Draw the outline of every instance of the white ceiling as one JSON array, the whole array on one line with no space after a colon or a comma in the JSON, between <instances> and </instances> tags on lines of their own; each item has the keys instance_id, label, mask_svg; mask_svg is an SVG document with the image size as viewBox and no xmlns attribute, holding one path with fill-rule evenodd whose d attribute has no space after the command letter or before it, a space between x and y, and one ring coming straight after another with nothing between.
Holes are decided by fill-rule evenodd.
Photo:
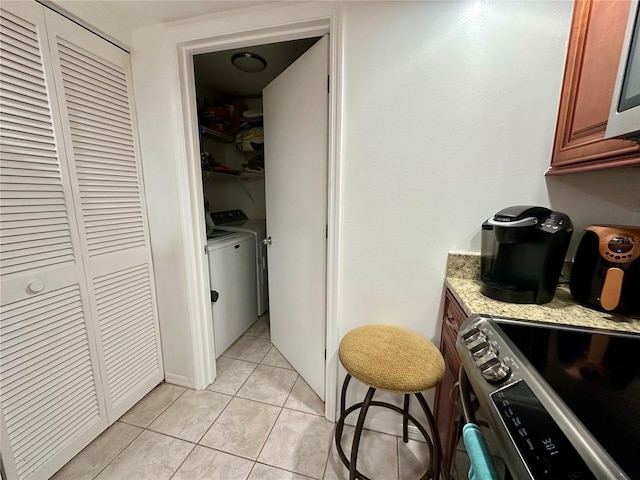
<instances>
[{"instance_id":1,"label":"white ceiling","mask_svg":"<svg viewBox=\"0 0 640 480\"><path fill-rule=\"evenodd\" d=\"M237 0L53 0L54 3L74 13L79 12L86 13L90 10L94 15L105 15L118 21L122 30L132 31L138 28L209 14L253 6L271 2L265 1Z\"/></svg>"},{"instance_id":2,"label":"white ceiling","mask_svg":"<svg viewBox=\"0 0 640 480\"><path fill-rule=\"evenodd\" d=\"M299 40L269 44L251 47L204 54L195 56L194 61L196 83L216 92L222 97L231 97L244 98L261 95L262 89L283 71L316 42L319 38L310 38ZM237 52L249 52L257 54L264 58L268 64L263 72L250 73L244 72L234 67L231 62L231 57Z\"/></svg>"}]
</instances>

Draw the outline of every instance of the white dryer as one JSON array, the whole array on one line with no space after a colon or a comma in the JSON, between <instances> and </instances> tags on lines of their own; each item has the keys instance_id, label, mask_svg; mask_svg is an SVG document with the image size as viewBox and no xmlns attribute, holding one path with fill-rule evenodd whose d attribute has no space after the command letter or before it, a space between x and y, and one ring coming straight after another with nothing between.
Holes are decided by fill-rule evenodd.
<instances>
[{"instance_id":1,"label":"white dryer","mask_svg":"<svg viewBox=\"0 0 640 480\"><path fill-rule=\"evenodd\" d=\"M223 231L214 231L207 242L213 318L215 353L217 358L243 334L257 319L255 307L256 287L255 267L256 263L255 240L253 235L246 233Z\"/></svg>"},{"instance_id":2,"label":"white dryer","mask_svg":"<svg viewBox=\"0 0 640 480\"><path fill-rule=\"evenodd\" d=\"M266 237L266 219L248 219L242 210L230 210L228 211L211 212L210 217L215 225L215 229L236 232L243 232L251 234L255 238L256 261L256 274L257 290L256 294L257 314L259 316L266 312L268 308L268 283L267 246L262 242Z\"/></svg>"}]
</instances>

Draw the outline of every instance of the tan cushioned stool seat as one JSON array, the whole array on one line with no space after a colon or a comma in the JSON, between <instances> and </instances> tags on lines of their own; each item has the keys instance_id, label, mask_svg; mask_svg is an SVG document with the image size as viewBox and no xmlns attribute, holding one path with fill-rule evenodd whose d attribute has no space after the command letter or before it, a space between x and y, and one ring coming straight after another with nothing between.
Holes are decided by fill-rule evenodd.
<instances>
[{"instance_id":1,"label":"tan cushioned stool seat","mask_svg":"<svg viewBox=\"0 0 640 480\"><path fill-rule=\"evenodd\" d=\"M346 371L360 381L374 388L392 392L415 393L434 387L441 379L445 369L444 359L437 347L427 339L412 331L401 327L382 325L368 325L353 329L344 336L339 347L339 358Z\"/></svg>"}]
</instances>

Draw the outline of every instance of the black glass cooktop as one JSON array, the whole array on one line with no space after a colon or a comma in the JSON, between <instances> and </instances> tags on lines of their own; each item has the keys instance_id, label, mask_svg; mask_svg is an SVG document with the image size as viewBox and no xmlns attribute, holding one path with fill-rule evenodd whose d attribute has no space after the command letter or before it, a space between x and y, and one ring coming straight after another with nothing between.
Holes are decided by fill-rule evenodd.
<instances>
[{"instance_id":1,"label":"black glass cooktop","mask_svg":"<svg viewBox=\"0 0 640 480\"><path fill-rule=\"evenodd\" d=\"M640 455L637 449L640 444L640 334L623 334L583 329L560 328L546 324L506 323L496 320L500 327L615 461L630 478L640 479Z\"/></svg>"}]
</instances>

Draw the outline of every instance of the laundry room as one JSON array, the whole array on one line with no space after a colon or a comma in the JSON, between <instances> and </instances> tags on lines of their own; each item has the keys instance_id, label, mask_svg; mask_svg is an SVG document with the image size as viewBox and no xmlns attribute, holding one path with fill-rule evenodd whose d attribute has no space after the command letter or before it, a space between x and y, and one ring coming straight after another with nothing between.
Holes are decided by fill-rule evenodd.
<instances>
[{"instance_id":1,"label":"laundry room","mask_svg":"<svg viewBox=\"0 0 640 480\"><path fill-rule=\"evenodd\" d=\"M268 186L270 155L285 158L266 147L263 89L273 84L275 91L280 76L286 77L292 64L319 41L319 37L294 40L199 54L193 57L195 89L198 115L198 127L205 220L207 228L207 246L215 351L219 370L226 365L220 363L220 356L235 358L244 357L234 350L247 349L267 353L272 340L279 352L269 352L269 357L277 363L297 366L296 353L287 354L287 339L275 339L270 319L270 304L269 285L275 284L274 290L283 290L281 279L288 273L269 279L270 245L275 218L274 209L291 224L297 213L285 199L274 198L284 189L277 184L285 180L291 185L291 178L280 175ZM280 98L281 92L271 95L275 104L272 117L266 120L274 144L289 143L291 137L285 124L279 123L279 112L290 108ZM286 331L286 318L291 316L276 298L277 330ZM248 330L263 339L248 347L243 336ZM297 168L289 162L281 162L280 167L292 172ZM326 191L326 182L321 187Z\"/></svg>"}]
</instances>

